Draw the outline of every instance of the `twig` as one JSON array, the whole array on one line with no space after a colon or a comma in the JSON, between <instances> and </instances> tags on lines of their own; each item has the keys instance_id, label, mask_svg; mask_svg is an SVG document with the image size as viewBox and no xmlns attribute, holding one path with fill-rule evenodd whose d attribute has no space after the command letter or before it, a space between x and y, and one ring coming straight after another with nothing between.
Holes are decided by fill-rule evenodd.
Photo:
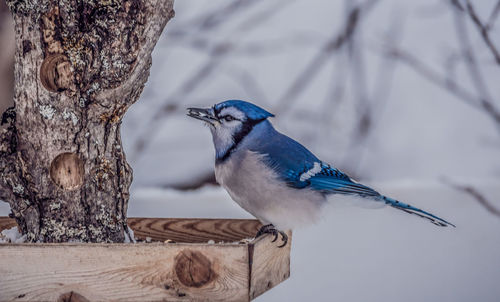
<instances>
[{"instance_id":1,"label":"twig","mask_svg":"<svg viewBox=\"0 0 500 302\"><path fill-rule=\"evenodd\" d=\"M500 65L500 54L496 47L493 43L490 38L489 31L489 27L486 25L482 23L473 6L470 2L471 1L467 0L466 3L466 10L471 19L478 29L482 37L482 39L490 50L496 62L496 63ZM497 5L497 9L499 8L500 2Z\"/></svg>"},{"instance_id":2,"label":"twig","mask_svg":"<svg viewBox=\"0 0 500 302\"><path fill-rule=\"evenodd\" d=\"M449 54L445 60L444 65L444 70L448 79L451 80L455 81L457 78L456 73L457 75L457 65L461 62L462 58L461 54L458 52L453 52Z\"/></svg>"},{"instance_id":3,"label":"twig","mask_svg":"<svg viewBox=\"0 0 500 302\"><path fill-rule=\"evenodd\" d=\"M291 48L297 49L301 47L313 47L321 41L324 40L319 36L313 36L312 33L299 33L292 36L265 41L238 43L238 47L234 47L230 54L233 56L245 56L249 57L275 54L284 52ZM184 46L204 53L211 52L218 45L222 43L221 41L213 41L213 38L209 37L193 37L192 39L176 41L175 47ZM225 43L234 44L229 42Z\"/></svg>"},{"instance_id":4,"label":"twig","mask_svg":"<svg viewBox=\"0 0 500 302\"><path fill-rule=\"evenodd\" d=\"M265 22L276 15L284 10L286 6L293 4L297 0L283 0L279 1L265 1L266 4L272 3L261 11L252 15L250 18L246 19L239 25L236 28L237 31L244 32L248 31L254 28L256 24L261 24ZM247 0L252 2L253 0Z\"/></svg>"},{"instance_id":5,"label":"twig","mask_svg":"<svg viewBox=\"0 0 500 302\"><path fill-rule=\"evenodd\" d=\"M178 25L175 30L166 31L169 38L174 37L180 38L178 37L186 38L195 34L200 34L209 31L215 30L225 23L229 22L241 12L245 12L253 6L259 3L259 1L239 0L231 1L226 5L218 6L211 10L203 13Z\"/></svg>"},{"instance_id":6,"label":"twig","mask_svg":"<svg viewBox=\"0 0 500 302\"><path fill-rule=\"evenodd\" d=\"M358 122L355 128L355 132L354 137L361 138L365 136L371 124L371 105L368 98L366 72L362 34L362 28L360 28L355 32L353 33L351 38L347 42L347 47L349 55L351 68L353 73L351 77L352 87L356 88L352 90L356 100L356 105L359 117ZM350 0L346 0L346 5L352 5Z\"/></svg>"},{"instance_id":7,"label":"twig","mask_svg":"<svg viewBox=\"0 0 500 302\"><path fill-rule=\"evenodd\" d=\"M455 26L459 40L462 53L465 60L466 67L469 72L469 75L479 96L478 102L485 113L492 117L496 124L498 130L500 131L500 110L496 106L491 96L483 76L478 66L468 35L463 16L460 9L454 11ZM467 9L469 12L473 12L471 16L475 23L482 27L481 23L478 18L469 2L467 0ZM487 35L486 31L483 32Z\"/></svg>"},{"instance_id":8,"label":"twig","mask_svg":"<svg viewBox=\"0 0 500 302\"><path fill-rule=\"evenodd\" d=\"M209 172L207 172L200 175L188 183L180 184L164 184L158 187L165 188L169 188L177 190L186 191L198 189L206 185L216 185L218 184L215 178L215 175L213 171Z\"/></svg>"},{"instance_id":9,"label":"twig","mask_svg":"<svg viewBox=\"0 0 500 302\"><path fill-rule=\"evenodd\" d=\"M485 113L493 119L499 131L500 131L500 112L495 107L495 106L486 100L479 97L461 87L457 82L452 79L443 76L428 66L411 54L400 49L391 49L387 51L387 55L388 55L404 63L411 68L425 79L447 91L465 103Z\"/></svg>"},{"instance_id":10,"label":"twig","mask_svg":"<svg viewBox=\"0 0 500 302\"><path fill-rule=\"evenodd\" d=\"M270 106L268 97L266 95L259 85L257 81L253 75L249 72L243 69L244 68L239 68L235 66L231 66L223 69L228 73L232 79L238 82L243 88L251 98L251 99L258 100L260 104L265 107Z\"/></svg>"},{"instance_id":11,"label":"twig","mask_svg":"<svg viewBox=\"0 0 500 302\"><path fill-rule=\"evenodd\" d=\"M491 13L486 26L488 30L492 29L497 18L500 13L500 0L498 0L494 8Z\"/></svg>"},{"instance_id":12,"label":"twig","mask_svg":"<svg viewBox=\"0 0 500 302\"><path fill-rule=\"evenodd\" d=\"M321 110L322 120L326 126L320 128L327 134L331 132L329 124L332 120L333 114L338 111L336 110L344 100L345 93L350 70L347 65L347 60L346 60L343 55L337 57L337 62L331 66L333 67L331 84L324 101L324 103L322 106L323 110ZM332 52L332 56L334 55Z\"/></svg>"},{"instance_id":13,"label":"twig","mask_svg":"<svg viewBox=\"0 0 500 302\"><path fill-rule=\"evenodd\" d=\"M277 103L274 112L282 114L291 107L292 103L295 102L300 92L305 89L324 66L326 61L330 58L330 54L341 48L351 37L358 25L359 21L361 15L366 13L373 7L377 0L369 0L352 9L349 13L344 27L340 34L336 34L323 45L319 51L309 62L306 66L291 83L291 84Z\"/></svg>"},{"instance_id":14,"label":"twig","mask_svg":"<svg viewBox=\"0 0 500 302\"><path fill-rule=\"evenodd\" d=\"M469 185L460 185L452 182L446 179L443 179L443 182L448 185L455 189L464 193L467 194L473 198L482 206L489 212L496 216L500 217L500 209L495 208L491 202L481 193L475 188Z\"/></svg>"},{"instance_id":15,"label":"twig","mask_svg":"<svg viewBox=\"0 0 500 302\"><path fill-rule=\"evenodd\" d=\"M349 150L351 150L347 155L346 164L354 175L356 175L364 157L368 149L368 140L375 130L377 123L381 120L382 114L386 106L391 91L394 73L397 61L386 57L381 57L377 73L375 84L371 90L364 95L366 108L361 110L358 124L350 144ZM403 19L397 14L392 14L395 16L393 21L391 22L385 35L389 45L398 45L401 39L404 27ZM357 49L361 48L358 44Z\"/></svg>"}]
</instances>

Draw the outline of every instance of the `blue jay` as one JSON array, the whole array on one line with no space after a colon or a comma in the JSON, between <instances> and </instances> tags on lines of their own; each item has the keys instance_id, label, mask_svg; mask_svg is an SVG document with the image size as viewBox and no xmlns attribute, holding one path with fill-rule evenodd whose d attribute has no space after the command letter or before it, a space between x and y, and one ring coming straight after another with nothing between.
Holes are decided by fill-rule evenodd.
<instances>
[{"instance_id":1,"label":"blue jay","mask_svg":"<svg viewBox=\"0 0 500 302\"><path fill-rule=\"evenodd\" d=\"M346 174L319 159L301 144L274 129L268 118L275 115L251 103L238 100L228 100L206 109L196 108L188 108L188 116L204 121L209 127L212 134L216 154L215 165L215 173L217 182L226 189L230 196L244 209L260 220L264 224L255 237L268 233L273 234L275 242L279 233L283 242L280 247L285 246L288 239L284 230L292 229L300 225L311 223L317 219L322 207L330 200L343 196L366 200L372 203L386 204L398 209L427 219L439 226L454 225L430 213L385 196L372 189L353 180Z\"/></svg>"}]
</instances>

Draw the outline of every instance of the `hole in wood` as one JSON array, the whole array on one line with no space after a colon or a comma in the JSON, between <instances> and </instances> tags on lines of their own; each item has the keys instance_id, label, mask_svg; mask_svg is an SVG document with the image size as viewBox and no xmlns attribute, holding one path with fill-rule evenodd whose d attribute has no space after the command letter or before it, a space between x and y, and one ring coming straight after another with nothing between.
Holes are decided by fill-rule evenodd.
<instances>
[{"instance_id":1,"label":"hole in wood","mask_svg":"<svg viewBox=\"0 0 500 302\"><path fill-rule=\"evenodd\" d=\"M61 153L52 161L50 169L50 176L53 182L63 189L68 190L73 190L78 188L82 185L84 177L84 172L83 161L74 153Z\"/></svg>"},{"instance_id":2,"label":"hole in wood","mask_svg":"<svg viewBox=\"0 0 500 302\"><path fill-rule=\"evenodd\" d=\"M90 301L81 295L75 292L71 291L72 292L65 293L58 297L57 302L90 302Z\"/></svg>"},{"instance_id":3,"label":"hole in wood","mask_svg":"<svg viewBox=\"0 0 500 302\"><path fill-rule=\"evenodd\" d=\"M60 54L53 54L46 57L42 63L40 70L40 79L43 86L48 90L54 92L58 92L63 91L69 88L73 80L70 62L64 55Z\"/></svg>"},{"instance_id":4,"label":"hole in wood","mask_svg":"<svg viewBox=\"0 0 500 302\"><path fill-rule=\"evenodd\" d=\"M212 269L212 265L209 259L201 253L197 251L183 250L175 258L175 272L180 282L184 285L190 287L194 287L198 288L204 286L215 278L215 274Z\"/></svg>"}]
</instances>

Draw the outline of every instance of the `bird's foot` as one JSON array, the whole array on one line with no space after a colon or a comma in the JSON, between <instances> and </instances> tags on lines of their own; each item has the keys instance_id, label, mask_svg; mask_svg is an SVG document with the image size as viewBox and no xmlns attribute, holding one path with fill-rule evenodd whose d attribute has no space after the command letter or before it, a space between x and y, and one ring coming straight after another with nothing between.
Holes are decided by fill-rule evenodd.
<instances>
[{"instance_id":1,"label":"bird's foot","mask_svg":"<svg viewBox=\"0 0 500 302\"><path fill-rule=\"evenodd\" d=\"M277 240L279 235L281 235L283 243L277 247L281 248L287 245L288 239L288 237L286 233L282 231L276 229L274 225L270 224L269 224L262 226L257 233L255 237L256 238L257 238L265 234L270 234L274 235L274 239L271 241L274 242Z\"/></svg>"}]
</instances>

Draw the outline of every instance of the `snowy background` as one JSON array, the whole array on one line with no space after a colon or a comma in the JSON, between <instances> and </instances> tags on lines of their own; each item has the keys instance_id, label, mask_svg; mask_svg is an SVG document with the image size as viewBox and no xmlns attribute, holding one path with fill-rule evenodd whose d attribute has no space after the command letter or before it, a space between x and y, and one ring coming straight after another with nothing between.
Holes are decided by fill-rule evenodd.
<instances>
[{"instance_id":1,"label":"snowy background","mask_svg":"<svg viewBox=\"0 0 500 302\"><path fill-rule=\"evenodd\" d=\"M334 205L326 210L323 219L314 226L294 232L290 279L262 296L255 301L473 301L499 301L500 292L500 120L495 120L495 111L478 105L483 99L500 109L500 67L468 14L465 2L458 2L464 11L446 1L330 1L326 0L266 1L223 0L211 1L178 0L175 5L176 16L168 25L154 52L151 75L141 99L131 107L124 120L122 134L128 159L135 171L128 216L245 218L250 216L237 206L222 189L209 183L213 182L213 149L208 129L184 115L187 106L209 106L227 99L249 100L276 114L272 122L278 129L303 143L319 157L387 195L428 210L455 224L458 228L439 228L421 219L390 209L374 210ZM489 28L489 38L500 47L499 0L473 1L475 12ZM361 8L353 33L342 43L342 38L356 8ZM0 202L0 216L8 215L8 205Z\"/></svg>"}]
</instances>

